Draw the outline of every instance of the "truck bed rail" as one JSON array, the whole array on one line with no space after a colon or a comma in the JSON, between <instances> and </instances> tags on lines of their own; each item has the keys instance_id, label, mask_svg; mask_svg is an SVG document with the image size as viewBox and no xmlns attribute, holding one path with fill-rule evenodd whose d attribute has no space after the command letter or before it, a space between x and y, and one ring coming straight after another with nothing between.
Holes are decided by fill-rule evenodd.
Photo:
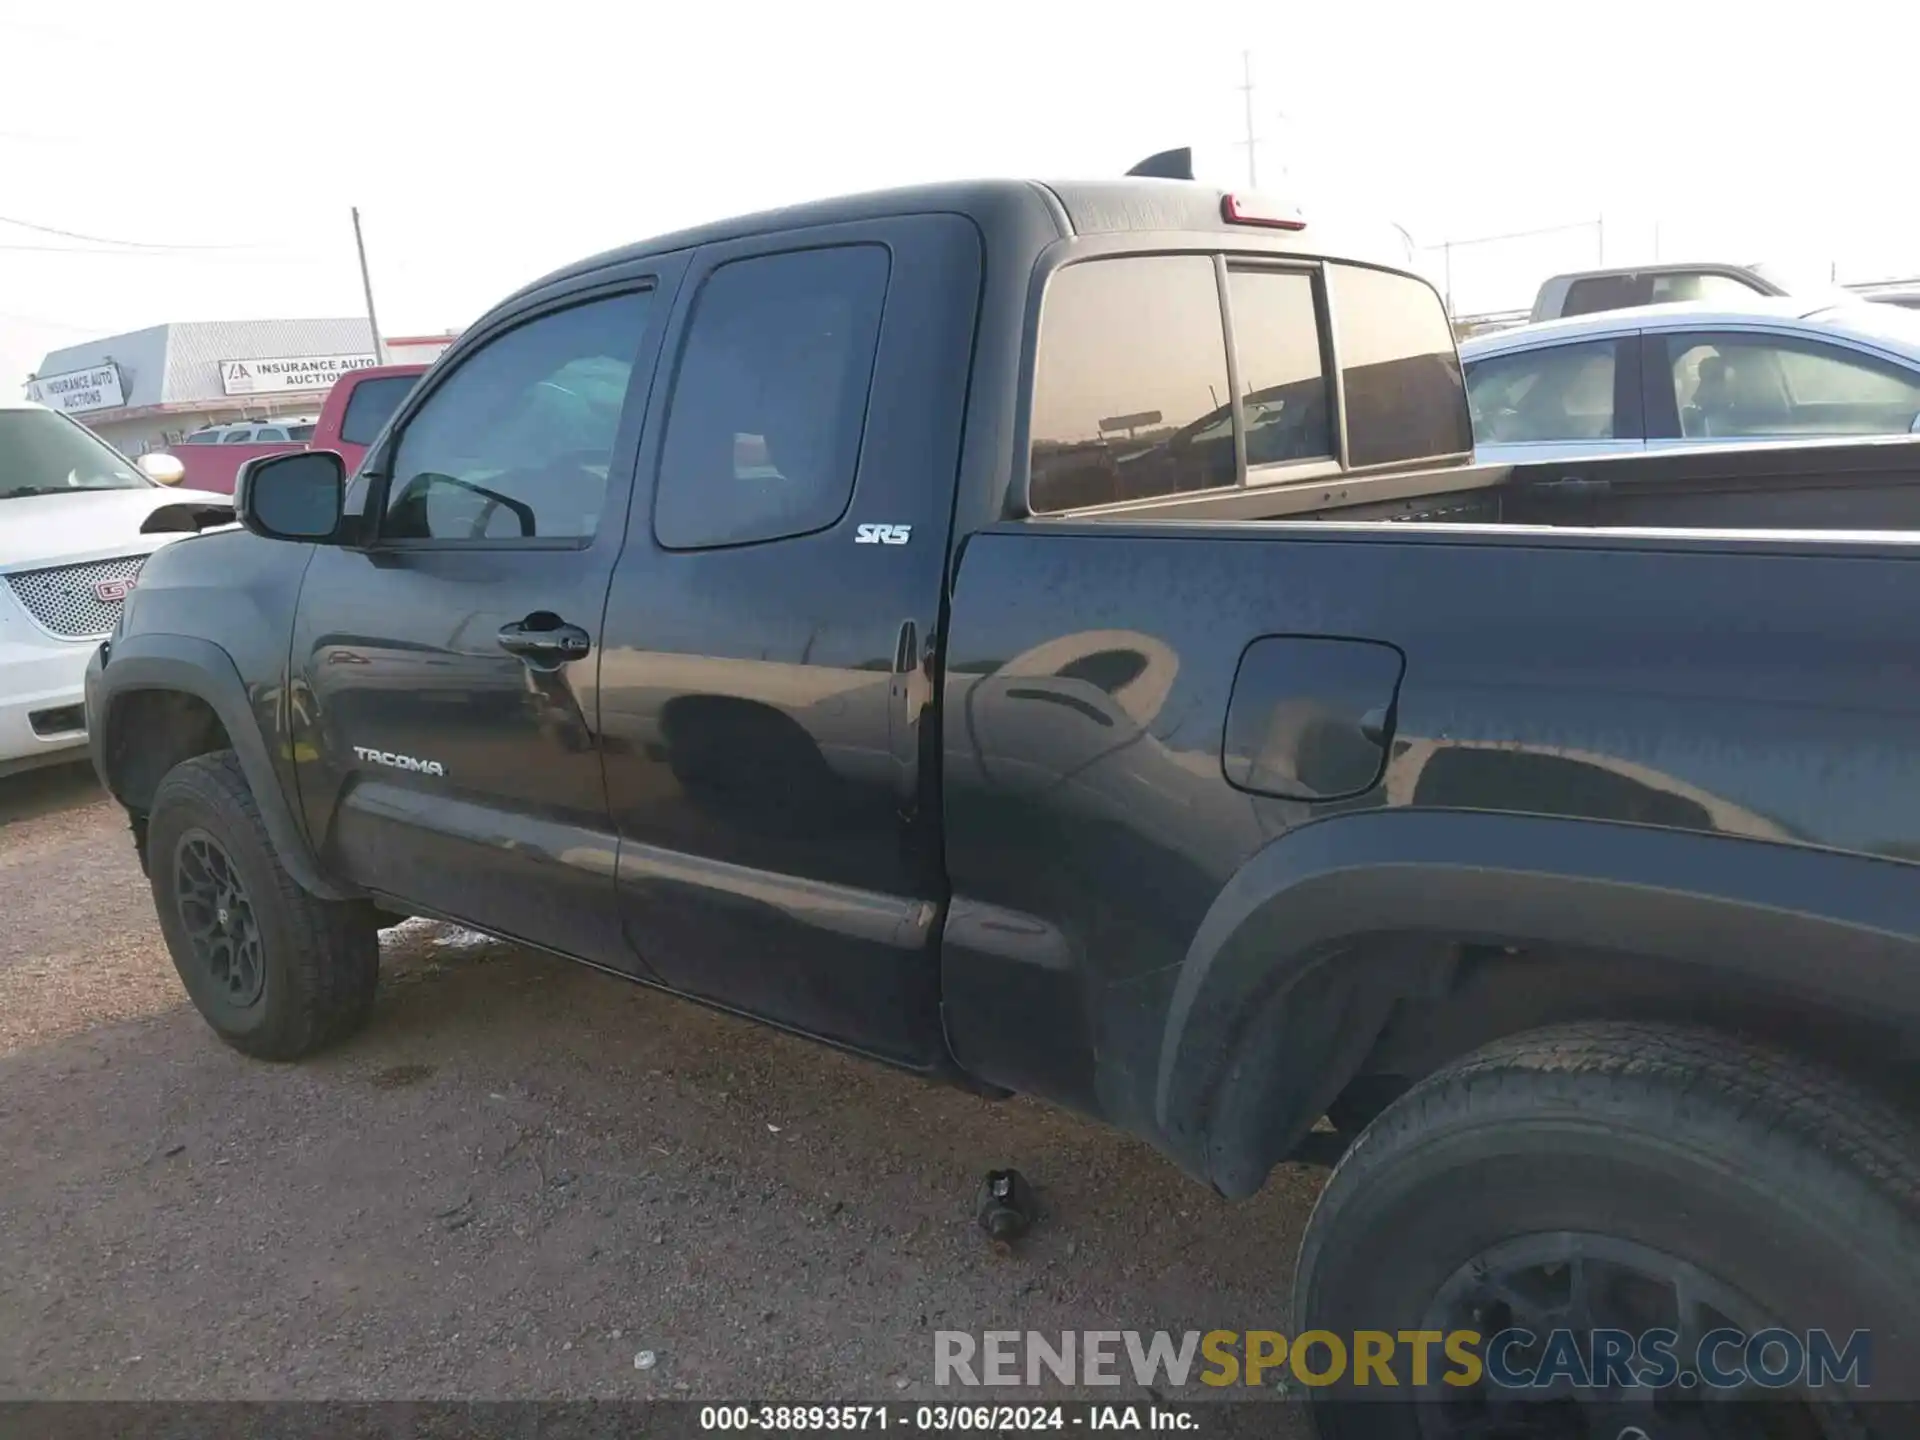
<instances>
[{"instance_id":1,"label":"truck bed rail","mask_svg":"<svg viewBox=\"0 0 1920 1440\"><path fill-rule=\"evenodd\" d=\"M1478 466L1355 475L1193 497L1082 515L1076 518L1139 521L1274 520L1762 532L1852 532L1920 531L1920 438L1799 442L1764 448L1717 448L1509 466Z\"/></svg>"}]
</instances>

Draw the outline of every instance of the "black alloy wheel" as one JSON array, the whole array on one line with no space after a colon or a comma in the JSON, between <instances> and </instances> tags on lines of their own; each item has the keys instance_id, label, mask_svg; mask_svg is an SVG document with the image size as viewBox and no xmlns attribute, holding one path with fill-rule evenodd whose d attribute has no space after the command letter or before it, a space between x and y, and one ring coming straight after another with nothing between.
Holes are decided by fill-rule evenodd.
<instances>
[{"instance_id":1,"label":"black alloy wheel","mask_svg":"<svg viewBox=\"0 0 1920 1440\"><path fill-rule=\"evenodd\" d=\"M258 1003L264 988L266 970L260 928L249 893L230 855L212 835L197 827L181 835L174 854L175 893L179 916L194 955L215 995L235 1010L244 1010Z\"/></svg>"},{"instance_id":2,"label":"black alloy wheel","mask_svg":"<svg viewBox=\"0 0 1920 1440\"><path fill-rule=\"evenodd\" d=\"M1920 1123L1899 1099L1833 1066L1752 1038L1674 1022L1596 1019L1540 1028L1495 1041L1424 1076L1365 1126L1326 1183L1304 1237L1295 1282L1293 1333L1380 1334L1393 1342L1385 1378L1355 1366L1309 1395L1320 1440L1910 1440L1920 1386ZM1461 1340L1438 1373L1411 1364L1414 1334Z\"/></svg>"},{"instance_id":3,"label":"black alloy wheel","mask_svg":"<svg viewBox=\"0 0 1920 1440\"><path fill-rule=\"evenodd\" d=\"M365 899L325 899L304 887L284 865L261 809L234 751L218 751L184 760L163 776L144 819L151 893L168 952L193 1005L224 1042L253 1057L283 1061L298 1059L357 1031L371 1013L379 971L378 913Z\"/></svg>"},{"instance_id":4,"label":"black alloy wheel","mask_svg":"<svg viewBox=\"0 0 1920 1440\"><path fill-rule=\"evenodd\" d=\"M1491 1339L1503 1332L1519 1332L1503 1359L1517 1371L1532 1375L1549 1365L1555 1332L1587 1337L1606 1331L1633 1338L1657 1331L1671 1332L1672 1381L1660 1388L1601 1383L1607 1376L1587 1372L1578 1385L1571 1373L1543 1388L1506 1388L1488 1379L1422 1409L1421 1440L1555 1440L1597 1436L1597 1440L1853 1440L1861 1433L1846 1410L1812 1407L1804 1391L1773 1391L1754 1385L1705 1390L1691 1364L1714 1331L1730 1330L1754 1337L1778 1325L1755 1301L1676 1256L1636 1241L1591 1232L1555 1231L1524 1235L1497 1244L1466 1262L1443 1284L1427 1309L1421 1328L1446 1334L1468 1329ZM1616 1370L1647 1374L1648 1356L1620 1354ZM1575 1363L1590 1372L1602 1367L1589 1350Z\"/></svg>"}]
</instances>

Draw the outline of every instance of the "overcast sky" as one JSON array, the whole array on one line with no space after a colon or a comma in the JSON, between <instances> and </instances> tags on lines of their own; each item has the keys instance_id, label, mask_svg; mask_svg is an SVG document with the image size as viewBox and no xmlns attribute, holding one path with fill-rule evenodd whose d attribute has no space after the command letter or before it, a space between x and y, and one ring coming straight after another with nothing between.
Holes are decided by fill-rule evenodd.
<instances>
[{"instance_id":1,"label":"overcast sky","mask_svg":"<svg viewBox=\"0 0 1920 1440\"><path fill-rule=\"evenodd\" d=\"M383 329L399 334L459 327L509 290L574 257L698 220L846 190L980 174L1107 175L1167 145L1195 144L1206 179L1243 179L1241 50L1253 52L1261 189L1398 221L1423 245L1561 224L1558 234L1454 250L1453 288L1459 310L1524 305L1545 273L1594 263L1662 258L1784 259L1856 279L1920 273L1920 188L1907 147L1920 6L1838 0L1794 11L1676 0L1552 6L1503 0L1306 6L1212 0L929 4L812 0L808 3L445 4L430 0L279 5L223 0L92 0L86 6L8 6L0 15L0 216L83 235L205 249L131 250L0 224L0 383L13 386L56 346L170 320L352 315L362 308L347 211L362 207Z\"/></svg>"}]
</instances>

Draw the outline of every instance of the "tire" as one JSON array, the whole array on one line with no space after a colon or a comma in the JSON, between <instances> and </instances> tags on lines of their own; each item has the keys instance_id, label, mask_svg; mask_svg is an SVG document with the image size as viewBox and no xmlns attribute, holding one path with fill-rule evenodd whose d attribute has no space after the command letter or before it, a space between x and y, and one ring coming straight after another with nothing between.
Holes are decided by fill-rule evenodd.
<instances>
[{"instance_id":1,"label":"tire","mask_svg":"<svg viewBox=\"0 0 1920 1440\"><path fill-rule=\"evenodd\" d=\"M1534 1305L1539 1276L1571 1276L1576 1268L1530 1269L1535 1256L1577 1234L1586 1294L1636 1294L1634 1332L1661 1325L1653 1288L1636 1292L1615 1265L1651 1274L1642 1258L1672 1258L1692 1295L1711 1297L1691 1336L1715 1315L1750 1333L1777 1324L1801 1335L1822 1327L1843 1347L1857 1329L1870 1331L1871 1391L1835 1384L1813 1430L1792 1428L1817 1418L1787 1391L1768 1392L1769 1405L1742 1407L1740 1434L1911 1435L1912 1410L1852 1403L1863 1398L1920 1399L1920 1133L1909 1116L1863 1086L1797 1057L1713 1032L1647 1023L1593 1022L1542 1030L1500 1041L1423 1080L1373 1121L1338 1165L1309 1220L1294 1281L1294 1333L1376 1331L1471 1328L1487 1337L1512 1324L1535 1329L1516 1307ZM1313 1390L1315 1422L1325 1440L1398 1440L1449 1434L1447 1416L1471 1418L1475 1391L1435 1385L1428 1405L1380 1404L1382 1389L1357 1389L1346 1380ZM1634 1434L1628 1411L1601 1409L1588 1394L1591 1433ZM1487 1296L1487 1273L1517 1276L1490 1304L1456 1310L1448 1297ZM1699 1347L1680 1341L1677 1358L1687 1374ZM1669 1403L1697 1402L1698 1392L1668 1390ZM1619 1323L1585 1310L1584 1329ZM1395 1360L1401 1386L1409 1384L1410 1357ZM1436 1348L1430 1382L1447 1372Z\"/></svg>"},{"instance_id":2,"label":"tire","mask_svg":"<svg viewBox=\"0 0 1920 1440\"><path fill-rule=\"evenodd\" d=\"M361 1028L370 1013L378 978L379 954L374 912L365 901L323 901L303 889L281 865L233 751L220 751L187 760L166 774L156 791L146 826L149 879L163 936L184 986L203 1018L226 1043L256 1059L295 1061ZM222 899L206 901L209 880Z\"/></svg>"}]
</instances>

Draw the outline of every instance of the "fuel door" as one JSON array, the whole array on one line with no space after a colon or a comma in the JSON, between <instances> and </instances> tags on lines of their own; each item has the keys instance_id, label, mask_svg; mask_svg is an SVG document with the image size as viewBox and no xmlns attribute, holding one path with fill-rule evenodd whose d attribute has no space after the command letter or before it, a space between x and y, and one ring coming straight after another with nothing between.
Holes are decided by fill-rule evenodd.
<instances>
[{"instance_id":1,"label":"fuel door","mask_svg":"<svg viewBox=\"0 0 1920 1440\"><path fill-rule=\"evenodd\" d=\"M1238 789L1285 799L1326 802L1360 795L1380 783L1388 757L1405 658L1399 648L1380 642L1332 637L1270 636L1254 640L1242 654L1230 700L1223 739L1222 766L1227 780Z\"/></svg>"}]
</instances>

